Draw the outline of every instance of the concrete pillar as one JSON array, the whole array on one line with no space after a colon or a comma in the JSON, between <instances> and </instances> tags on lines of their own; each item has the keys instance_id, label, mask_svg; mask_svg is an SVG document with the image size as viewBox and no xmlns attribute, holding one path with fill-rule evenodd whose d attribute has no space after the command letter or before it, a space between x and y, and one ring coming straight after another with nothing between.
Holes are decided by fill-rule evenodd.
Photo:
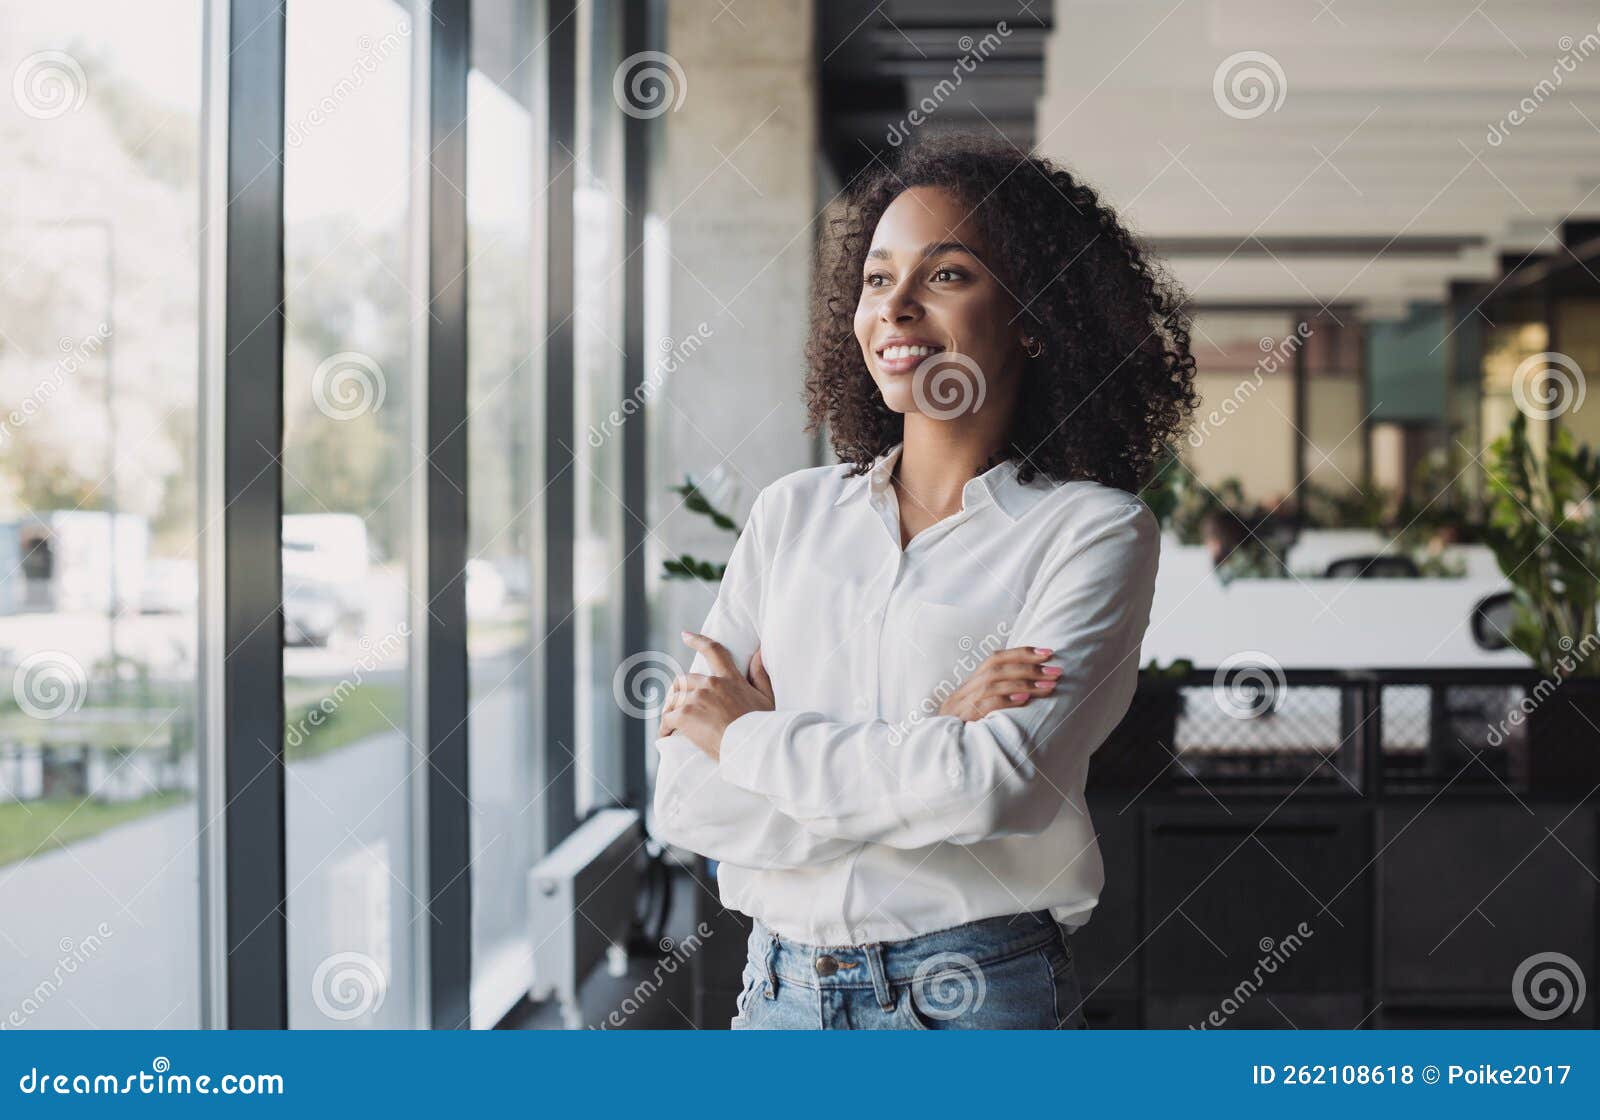
<instances>
[{"instance_id":1,"label":"concrete pillar","mask_svg":"<svg viewBox=\"0 0 1600 1120\"><path fill-rule=\"evenodd\" d=\"M663 72L683 86L682 104L659 116L647 248L647 337L658 362L648 400L653 647L688 666L692 654L677 636L682 628L699 629L716 589L661 579L662 559L684 553L719 564L727 559L733 538L678 507L681 498L665 489L691 474L707 485L713 501L742 523L757 492L776 477L818 462L815 439L804 434L803 376L810 262L817 230L817 83L812 0L742 0L727 8L708 1L668 3Z\"/></svg>"}]
</instances>

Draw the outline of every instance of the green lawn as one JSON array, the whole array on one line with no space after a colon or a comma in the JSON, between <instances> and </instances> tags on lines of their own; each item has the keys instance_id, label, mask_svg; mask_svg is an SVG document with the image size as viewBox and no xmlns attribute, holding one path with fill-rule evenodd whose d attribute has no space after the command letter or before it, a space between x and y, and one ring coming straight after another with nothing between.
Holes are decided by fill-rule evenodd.
<instances>
[{"instance_id":1,"label":"green lawn","mask_svg":"<svg viewBox=\"0 0 1600 1120\"><path fill-rule=\"evenodd\" d=\"M187 791L169 791L130 801L112 804L66 798L56 798L19 803L15 801L0 802L0 867L27 857L37 850L44 851L65 846L153 813L183 804L192 797Z\"/></svg>"},{"instance_id":2,"label":"green lawn","mask_svg":"<svg viewBox=\"0 0 1600 1120\"><path fill-rule=\"evenodd\" d=\"M406 696L402 685L364 683L347 692L332 712L323 712L319 706L332 687L324 682L286 681L286 761L293 762L318 757L374 735L396 733L393 726L406 727ZM58 797L21 804L13 800L0 801L0 867L27 857L37 850L62 847L188 801L192 795L186 791L168 791L117 804ZM30 719L21 727L42 737L62 728ZM106 728L93 729L101 734L83 733L83 740L97 745ZM30 741L19 733L12 741ZM314 724L309 713L319 712ZM128 742L126 731L118 743Z\"/></svg>"},{"instance_id":3,"label":"green lawn","mask_svg":"<svg viewBox=\"0 0 1600 1120\"><path fill-rule=\"evenodd\" d=\"M331 713L321 712L322 699L329 697L329 687L321 682L292 681L286 682L286 759L291 762L317 757L373 735L396 734L395 727L406 729L407 713L405 690L399 685L367 683L356 686L346 694ZM310 716L313 710L320 713L315 724Z\"/></svg>"}]
</instances>

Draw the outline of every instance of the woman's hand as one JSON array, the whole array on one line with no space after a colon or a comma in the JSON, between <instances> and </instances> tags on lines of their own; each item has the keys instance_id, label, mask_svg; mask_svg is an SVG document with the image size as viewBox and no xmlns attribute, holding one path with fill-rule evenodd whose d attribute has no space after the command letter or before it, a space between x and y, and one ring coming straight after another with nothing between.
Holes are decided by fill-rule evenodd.
<instances>
[{"instance_id":1,"label":"woman's hand","mask_svg":"<svg viewBox=\"0 0 1600 1120\"><path fill-rule=\"evenodd\" d=\"M775 692L770 678L765 669L758 646L752 656L750 670L747 675L751 684L764 694L768 702L768 710L775 710Z\"/></svg>"},{"instance_id":2,"label":"woman's hand","mask_svg":"<svg viewBox=\"0 0 1600 1120\"><path fill-rule=\"evenodd\" d=\"M1062 671L1059 667L1041 664L1052 655L1053 650L1030 647L1004 649L992 654L942 703L938 714L956 716L967 722L976 721L994 710L1023 706L1035 697L1051 695Z\"/></svg>"},{"instance_id":3,"label":"woman's hand","mask_svg":"<svg viewBox=\"0 0 1600 1120\"><path fill-rule=\"evenodd\" d=\"M680 674L669 688L659 731L662 737L678 730L712 759L719 759L723 735L728 725L740 716L749 712L774 710L771 682L759 660L759 650L752 658L750 680L740 672L725 647L704 635L685 631L683 635L685 642L706 657L712 669L712 675L692 673Z\"/></svg>"}]
</instances>

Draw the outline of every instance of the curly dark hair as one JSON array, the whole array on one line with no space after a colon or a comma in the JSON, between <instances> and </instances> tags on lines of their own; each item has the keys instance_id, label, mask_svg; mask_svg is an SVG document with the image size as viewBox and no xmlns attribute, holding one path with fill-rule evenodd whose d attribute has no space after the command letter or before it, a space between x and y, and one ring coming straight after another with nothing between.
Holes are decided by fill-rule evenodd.
<instances>
[{"instance_id":1,"label":"curly dark hair","mask_svg":"<svg viewBox=\"0 0 1600 1120\"><path fill-rule=\"evenodd\" d=\"M835 454L858 475L903 436L903 416L885 405L857 343L853 324L865 258L880 217L897 196L911 187L936 187L952 192L972 215L983 237L987 266L1022 304L1030 335L1044 340L1044 351L1023 381L1005 449L990 462L1015 456L1024 483L1041 473L1057 482L1087 478L1136 493L1170 454L1197 403L1185 296L1092 188L1044 158L1022 154L1003 142L962 134L947 134L903 148L894 166L876 163L853 184L818 249L811 303L805 391L810 433L826 422Z\"/></svg>"}]
</instances>

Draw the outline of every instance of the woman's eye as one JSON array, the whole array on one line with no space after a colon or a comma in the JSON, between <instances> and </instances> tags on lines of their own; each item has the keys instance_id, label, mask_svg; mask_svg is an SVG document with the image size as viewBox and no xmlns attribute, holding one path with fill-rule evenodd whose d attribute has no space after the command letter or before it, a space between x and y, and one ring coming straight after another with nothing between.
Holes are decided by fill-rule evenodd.
<instances>
[{"instance_id":1,"label":"woman's eye","mask_svg":"<svg viewBox=\"0 0 1600 1120\"><path fill-rule=\"evenodd\" d=\"M947 267L943 267L935 270L933 277L934 282L946 282L955 281L961 279L962 275L958 270Z\"/></svg>"},{"instance_id":2,"label":"woman's eye","mask_svg":"<svg viewBox=\"0 0 1600 1120\"><path fill-rule=\"evenodd\" d=\"M867 287L879 287L883 285L879 282L888 283L888 277L884 274L880 273L868 274L864 279L864 285Z\"/></svg>"}]
</instances>

